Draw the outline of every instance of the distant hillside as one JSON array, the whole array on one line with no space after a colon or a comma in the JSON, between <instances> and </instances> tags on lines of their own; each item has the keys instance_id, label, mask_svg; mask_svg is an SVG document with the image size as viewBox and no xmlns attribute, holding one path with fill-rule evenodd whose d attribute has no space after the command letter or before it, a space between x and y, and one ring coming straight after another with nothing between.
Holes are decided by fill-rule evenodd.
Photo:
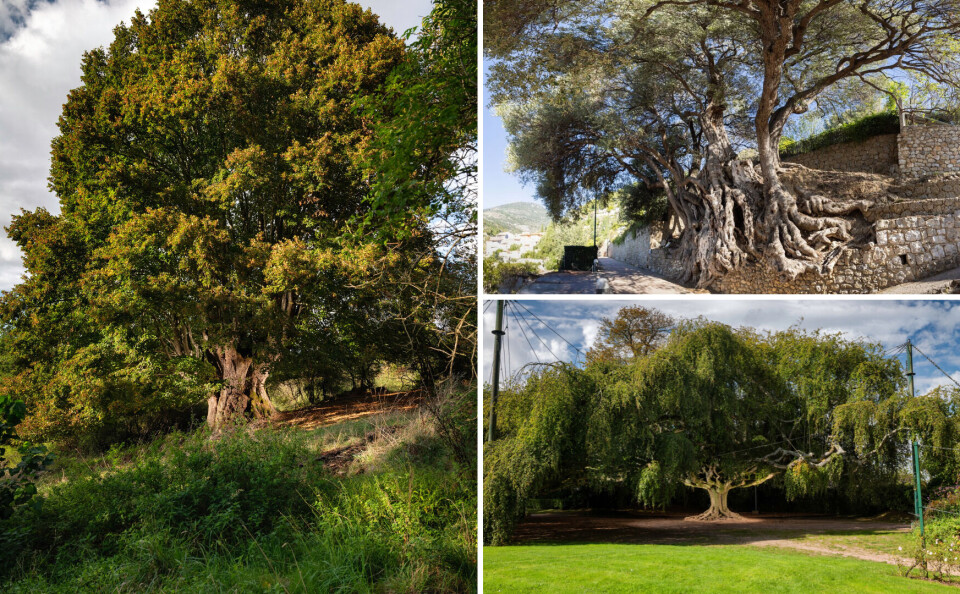
<instances>
[{"instance_id":1,"label":"distant hillside","mask_svg":"<svg viewBox=\"0 0 960 594\"><path fill-rule=\"evenodd\" d=\"M484 230L484 235L492 235L502 232L536 232L547 226L551 221L545 208L538 203L526 202L516 202L483 210Z\"/></svg>"}]
</instances>

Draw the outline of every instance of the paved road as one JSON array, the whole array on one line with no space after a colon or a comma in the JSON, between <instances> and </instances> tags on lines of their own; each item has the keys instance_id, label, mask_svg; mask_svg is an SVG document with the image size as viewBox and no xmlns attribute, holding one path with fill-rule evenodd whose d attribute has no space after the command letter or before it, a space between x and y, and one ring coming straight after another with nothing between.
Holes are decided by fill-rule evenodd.
<instances>
[{"instance_id":1,"label":"paved road","mask_svg":"<svg viewBox=\"0 0 960 594\"><path fill-rule=\"evenodd\" d=\"M890 294L937 294L941 293L949 286L951 281L955 279L960 279L960 268L956 268L938 274L919 281L905 283L884 289L879 293Z\"/></svg>"},{"instance_id":2,"label":"paved road","mask_svg":"<svg viewBox=\"0 0 960 594\"><path fill-rule=\"evenodd\" d=\"M625 294L650 294L654 293L677 294L685 294L703 292L689 289L672 282L650 270L634 267L610 258L600 258L600 274L608 283L606 293Z\"/></svg>"},{"instance_id":3,"label":"paved road","mask_svg":"<svg viewBox=\"0 0 960 594\"><path fill-rule=\"evenodd\" d=\"M522 287L517 292L521 294L595 294L598 281L603 280L607 284L604 293L629 294L667 293L692 293L697 292L671 282L651 271L634 267L610 258L600 258L600 273L571 271L549 273Z\"/></svg>"}]
</instances>

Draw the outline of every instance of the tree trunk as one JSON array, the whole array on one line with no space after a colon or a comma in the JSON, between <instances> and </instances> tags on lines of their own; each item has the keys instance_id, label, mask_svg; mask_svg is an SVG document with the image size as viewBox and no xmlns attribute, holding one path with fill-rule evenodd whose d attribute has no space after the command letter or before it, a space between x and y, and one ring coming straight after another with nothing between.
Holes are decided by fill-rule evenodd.
<instances>
[{"instance_id":1,"label":"tree trunk","mask_svg":"<svg viewBox=\"0 0 960 594\"><path fill-rule=\"evenodd\" d=\"M264 364L255 364L252 357L240 353L233 346L217 348L209 354L209 358L213 363L223 384L219 391L208 398L207 424L213 431L219 431L241 418L250 417L261 419L273 415L276 411L266 391L265 386L268 376L268 366Z\"/></svg>"},{"instance_id":2,"label":"tree trunk","mask_svg":"<svg viewBox=\"0 0 960 594\"><path fill-rule=\"evenodd\" d=\"M700 514L693 516L689 516L684 520L695 521L743 520L743 517L739 514L730 510L727 503L728 495L732 488L728 486L722 487L706 486L702 488L707 491L710 498L710 506L708 510Z\"/></svg>"},{"instance_id":3,"label":"tree trunk","mask_svg":"<svg viewBox=\"0 0 960 594\"><path fill-rule=\"evenodd\" d=\"M730 510L727 503L729 492L735 489L757 486L777 476L778 471L773 471L763 475L757 475L757 467L750 468L741 473L735 473L732 479L726 476L714 465L703 467L696 475L690 475L682 481L686 486L706 490L710 498L710 506L708 510L700 514L685 518L685 520L696 521L741 520L742 516Z\"/></svg>"},{"instance_id":4,"label":"tree trunk","mask_svg":"<svg viewBox=\"0 0 960 594\"><path fill-rule=\"evenodd\" d=\"M852 221L841 217L871 207L864 200L852 204L834 202L821 196L794 196L782 186L779 173L782 169L778 145L786 115L774 118L785 59L791 39L791 25L799 4L760 3L758 16L763 50L763 81L754 122L759 156L757 165L736 159L723 123L724 106L713 97L701 116L701 125L707 145L703 168L694 180L679 185L671 204L684 221L680 258L686 272L683 281L696 284L698 288L708 288L750 259L768 262L791 280L808 271L830 273L844 244L851 241ZM803 111L799 105L793 112Z\"/></svg>"}]
</instances>

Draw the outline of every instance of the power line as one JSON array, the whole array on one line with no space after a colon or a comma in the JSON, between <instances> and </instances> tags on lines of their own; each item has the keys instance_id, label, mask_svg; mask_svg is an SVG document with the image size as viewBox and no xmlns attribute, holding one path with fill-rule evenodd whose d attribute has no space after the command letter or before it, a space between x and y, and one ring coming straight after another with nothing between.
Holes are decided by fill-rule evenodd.
<instances>
[{"instance_id":1,"label":"power line","mask_svg":"<svg viewBox=\"0 0 960 594\"><path fill-rule=\"evenodd\" d=\"M960 388L960 384L952 376L945 371L915 345L913 345L913 349L920 353L924 357L937 369L946 377L952 382Z\"/></svg>"},{"instance_id":2,"label":"power line","mask_svg":"<svg viewBox=\"0 0 960 594\"><path fill-rule=\"evenodd\" d=\"M574 345L568 340L560 334L548 324L541 319L524 305L519 302L514 302L521 307L535 319L541 323L545 327L556 335L568 345L572 348L580 355L584 354L583 353L580 348Z\"/></svg>"},{"instance_id":3,"label":"power line","mask_svg":"<svg viewBox=\"0 0 960 594\"><path fill-rule=\"evenodd\" d=\"M529 322L524 315L520 314L520 318L526 323L528 328L533 334L554 358L558 363L563 361L556 355L545 341L539 335Z\"/></svg>"},{"instance_id":4,"label":"power line","mask_svg":"<svg viewBox=\"0 0 960 594\"><path fill-rule=\"evenodd\" d=\"M531 350L538 362L538 363L542 363L542 362L537 353L525 331L522 324L519 319L517 313L514 308L512 313L517 321L517 325Z\"/></svg>"}]
</instances>

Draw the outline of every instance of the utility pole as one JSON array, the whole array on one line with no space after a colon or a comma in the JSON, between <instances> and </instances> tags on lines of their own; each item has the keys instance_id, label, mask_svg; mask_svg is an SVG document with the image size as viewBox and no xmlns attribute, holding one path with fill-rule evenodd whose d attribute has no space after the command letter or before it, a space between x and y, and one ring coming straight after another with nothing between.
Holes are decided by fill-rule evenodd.
<instances>
[{"instance_id":1,"label":"utility pole","mask_svg":"<svg viewBox=\"0 0 960 594\"><path fill-rule=\"evenodd\" d=\"M499 392L499 382L500 360L501 342L504 331L502 330L503 320L504 300L497 300L497 311L495 328L492 332L494 335L494 345L492 382L493 381L490 405L488 430L487 441L491 443L495 438L496 416L495 409Z\"/></svg>"},{"instance_id":2,"label":"utility pole","mask_svg":"<svg viewBox=\"0 0 960 594\"><path fill-rule=\"evenodd\" d=\"M921 538L924 538L924 525L919 458L919 445L916 440L911 440L912 458L912 463L915 480L915 512L919 520L919 525L921 534ZM915 397L914 386L914 374L912 352L912 342L908 339L906 343L907 363L907 373L909 384L910 396L912 400Z\"/></svg>"},{"instance_id":3,"label":"utility pole","mask_svg":"<svg viewBox=\"0 0 960 594\"><path fill-rule=\"evenodd\" d=\"M597 245L597 209L598 199L594 199L595 209L595 214L594 235L594 239L593 244L596 249Z\"/></svg>"}]
</instances>

